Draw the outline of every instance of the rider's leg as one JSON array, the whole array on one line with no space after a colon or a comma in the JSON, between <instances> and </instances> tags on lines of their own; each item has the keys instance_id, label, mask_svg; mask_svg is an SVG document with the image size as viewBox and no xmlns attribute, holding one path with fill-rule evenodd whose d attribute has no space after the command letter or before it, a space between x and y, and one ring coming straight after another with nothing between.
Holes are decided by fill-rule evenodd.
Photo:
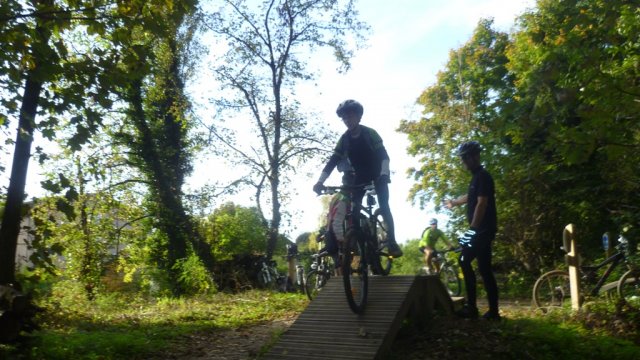
<instances>
[{"instance_id":1,"label":"rider's leg","mask_svg":"<svg viewBox=\"0 0 640 360\"><path fill-rule=\"evenodd\" d=\"M476 286L476 277L471 264L476 256L476 248L463 247L459 258L458 262L463 273L464 280L467 299L466 298L467 305L470 309L475 310L477 317L477 309Z\"/></svg>"},{"instance_id":2,"label":"rider's leg","mask_svg":"<svg viewBox=\"0 0 640 360\"><path fill-rule=\"evenodd\" d=\"M477 253L478 268L479 272L482 277L488 300L489 306L489 312L490 316L499 316L498 297L498 289L496 280L492 268L492 256L491 245L494 235L483 235L483 236L478 239L478 255Z\"/></svg>"},{"instance_id":3,"label":"rider's leg","mask_svg":"<svg viewBox=\"0 0 640 360\"><path fill-rule=\"evenodd\" d=\"M433 262L433 258L434 250L430 247L427 246L425 249L425 262L428 270L433 273L435 268L434 267Z\"/></svg>"},{"instance_id":4,"label":"rider's leg","mask_svg":"<svg viewBox=\"0 0 640 360\"><path fill-rule=\"evenodd\" d=\"M389 205L389 194L388 183L376 182L375 186L378 200L378 204L382 215L384 220L387 227L387 235L388 249L392 256L397 257L402 256L402 251L398 245L395 238L395 229L393 217Z\"/></svg>"}]
</instances>

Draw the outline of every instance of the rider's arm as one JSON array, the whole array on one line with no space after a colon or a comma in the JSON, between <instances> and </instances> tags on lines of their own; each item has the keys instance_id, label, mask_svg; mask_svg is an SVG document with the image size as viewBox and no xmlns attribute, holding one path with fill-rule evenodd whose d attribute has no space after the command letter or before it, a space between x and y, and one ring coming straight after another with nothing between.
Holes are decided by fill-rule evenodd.
<instances>
[{"instance_id":1,"label":"rider's arm","mask_svg":"<svg viewBox=\"0 0 640 360\"><path fill-rule=\"evenodd\" d=\"M336 166L341 158L338 154L333 154L328 161L322 171L317 182L319 184L323 184L325 180L329 177L333 170Z\"/></svg>"},{"instance_id":2,"label":"rider's arm","mask_svg":"<svg viewBox=\"0 0 640 360\"><path fill-rule=\"evenodd\" d=\"M451 242L447 237L444 232L441 231L440 234L440 238L446 243L449 248L453 248L454 247L452 243Z\"/></svg>"},{"instance_id":3,"label":"rider's arm","mask_svg":"<svg viewBox=\"0 0 640 360\"><path fill-rule=\"evenodd\" d=\"M448 209L465 204L466 204L468 199L466 194L457 198L448 200L445 203L445 205Z\"/></svg>"},{"instance_id":4,"label":"rider's arm","mask_svg":"<svg viewBox=\"0 0 640 360\"><path fill-rule=\"evenodd\" d=\"M488 203L488 196L478 196L477 204L474 210L473 218L470 227L476 230L480 225L484 217Z\"/></svg>"}]
</instances>

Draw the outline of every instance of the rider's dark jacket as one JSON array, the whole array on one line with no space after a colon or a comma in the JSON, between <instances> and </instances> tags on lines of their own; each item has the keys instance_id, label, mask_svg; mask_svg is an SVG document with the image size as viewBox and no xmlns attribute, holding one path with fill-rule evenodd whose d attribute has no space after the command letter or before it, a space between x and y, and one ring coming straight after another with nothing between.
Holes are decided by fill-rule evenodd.
<instances>
[{"instance_id":1,"label":"rider's dark jacket","mask_svg":"<svg viewBox=\"0 0 640 360\"><path fill-rule=\"evenodd\" d=\"M375 180L380 176L382 163L383 160L388 160L389 156L383 144L382 139L376 131L366 126L360 125L361 129L360 135L356 138L352 137L349 129L342 135L337 144L331 157L322 171L330 174L339 163L348 159L355 172L356 176L355 182L359 184Z\"/></svg>"}]
</instances>

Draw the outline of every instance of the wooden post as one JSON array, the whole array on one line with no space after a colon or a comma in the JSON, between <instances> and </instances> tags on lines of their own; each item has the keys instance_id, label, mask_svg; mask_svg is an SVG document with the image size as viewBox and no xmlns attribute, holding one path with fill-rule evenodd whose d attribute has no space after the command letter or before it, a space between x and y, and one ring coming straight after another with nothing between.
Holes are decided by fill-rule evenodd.
<instances>
[{"instance_id":1,"label":"wooden post","mask_svg":"<svg viewBox=\"0 0 640 360\"><path fill-rule=\"evenodd\" d=\"M288 260L288 277L293 287L295 288L297 287L296 270L297 261L296 257L292 256L287 258L287 262ZM301 289L296 289L299 290Z\"/></svg>"},{"instance_id":2,"label":"wooden post","mask_svg":"<svg viewBox=\"0 0 640 360\"><path fill-rule=\"evenodd\" d=\"M563 231L563 242L564 248L567 253L564 257L569 268L570 289L571 295L572 310L577 310L581 307L580 288L579 258L577 246L575 226L572 224L568 224Z\"/></svg>"}]
</instances>

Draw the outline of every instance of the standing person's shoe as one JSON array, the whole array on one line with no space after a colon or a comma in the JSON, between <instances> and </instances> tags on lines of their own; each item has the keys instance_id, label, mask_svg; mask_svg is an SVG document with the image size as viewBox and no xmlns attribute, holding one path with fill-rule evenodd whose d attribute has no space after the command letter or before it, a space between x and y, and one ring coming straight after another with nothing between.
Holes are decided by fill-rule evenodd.
<instances>
[{"instance_id":1,"label":"standing person's shoe","mask_svg":"<svg viewBox=\"0 0 640 360\"><path fill-rule=\"evenodd\" d=\"M492 321L500 321L501 319L501 315L500 317L499 311L494 311L488 310L482 317L482 319Z\"/></svg>"},{"instance_id":2,"label":"standing person's shoe","mask_svg":"<svg viewBox=\"0 0 640 360\"><path fill-rule=\"evenodd\" d=\"M478 319L479 313L477 307L468 305L469 304L465 304L462 309L459 310L455 312L456 315L462 318L474 319Z\"/></svg>"},{"instance_id":3,"label":"standing person's shoe","mask_svg":"<svg viewBox=\"0 0 640 360\"><path fill-rule=\"evenodd\" d=\"M395 258L398 258L402 256L404 254L403 253L398 244L394 241L390 241L387 247L389 255Z\"/></svg>"}]
</instances>

